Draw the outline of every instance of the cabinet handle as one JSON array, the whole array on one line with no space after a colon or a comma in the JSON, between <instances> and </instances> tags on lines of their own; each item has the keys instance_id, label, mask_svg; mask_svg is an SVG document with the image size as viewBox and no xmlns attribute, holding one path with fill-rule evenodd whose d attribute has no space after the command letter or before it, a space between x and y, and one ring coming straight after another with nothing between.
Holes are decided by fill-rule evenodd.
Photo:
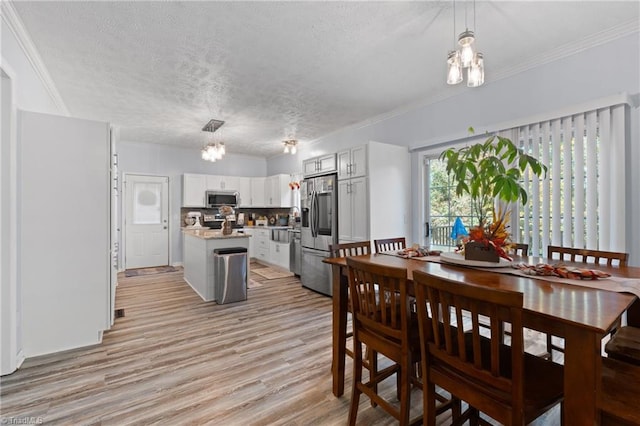
<instances>
[{"instance_id":1,"label":"cabinet handle","mask_svg":"<svg viewBox=\"0 0 640 426\"><path fill-rule=\"evenodd\" d=\"M355 164L354 163L350 163L350 174L353 174L351 175L355 174L355 170L354 168Z\"/></svg>"}]
</instances>

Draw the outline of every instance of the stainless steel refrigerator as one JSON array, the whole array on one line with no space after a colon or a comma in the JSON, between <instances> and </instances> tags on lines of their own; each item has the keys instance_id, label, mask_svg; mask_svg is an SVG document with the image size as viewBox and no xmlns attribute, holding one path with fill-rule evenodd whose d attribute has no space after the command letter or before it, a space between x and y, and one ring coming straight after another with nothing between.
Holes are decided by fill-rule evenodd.
<instances>
[{"instance_id":1,"label":"stainless steel refrigerator","mask_svg":"<svg viewBox=\"0 0 640 426\"><path fill-rule=\"evenodd\" d=\"M304 179L302 183L301 192L302 215L301 234L302 255L301 280L303 286L332 297L331 274L331 269L329 265L322 263L323 259L329 256L329 246L338 242L337 211L338 207L337 198L337 174L332 174Z\"/></svg>"}]
</instances>

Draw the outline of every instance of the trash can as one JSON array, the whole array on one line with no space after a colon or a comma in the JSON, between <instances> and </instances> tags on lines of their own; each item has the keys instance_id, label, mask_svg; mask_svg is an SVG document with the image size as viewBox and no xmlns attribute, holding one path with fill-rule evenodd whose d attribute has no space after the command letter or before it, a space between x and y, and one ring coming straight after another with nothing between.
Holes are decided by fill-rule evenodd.
<instances>
[{"instance_id":1,"label":"trash can","mask_svg":"<svg viewBox=\"0 0 640 426\"><path fill-rule=\"evenodd\" d=\"M247 249L239 247L214 249L214 277L215 281L214 286L216 303L221 304L243 301L247 299Z\"/></svg>"}]
</instances>

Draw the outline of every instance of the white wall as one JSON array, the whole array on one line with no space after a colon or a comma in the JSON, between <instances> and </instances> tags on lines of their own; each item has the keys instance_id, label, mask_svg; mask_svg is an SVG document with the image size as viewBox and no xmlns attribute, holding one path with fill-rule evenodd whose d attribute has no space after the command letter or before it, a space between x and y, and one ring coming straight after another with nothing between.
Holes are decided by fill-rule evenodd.
<instances>
[{"instance_id":1,"label":"white wall","mask_svg":"<svg viewBox=\"0 0 640 426\"><path fill-rule=\"evenodd\" d=\"M20 365L24 358L22 339L22 319L23 315L22 292L21 260L18 254L21 250L22 225L21 208L22 197L18 189L20 182L18 177L22 172L20 168L21 148L16 136L17 128L17 109L29 110L54 114L65 114L66 110L52 98L51 90L43 83L42 74L37 73L32 62L27 56L14 32L15 28L9 17L11 13L7 8L7 2L1 2L0 6L2 10L0 22L1 59L0 66L2 71L2 152L0 160L2 172L2 228L0 232L3 244L2 259L2 278L0 282L0 291L2 302L2 331L0 336L1 356L1 374L11 373Z\"/></svg>"},{"instance_id":2,"label":"white wall","mask_svg":"<svg viewBox=\"0 0 640 426\"><path fill-rule=\"evenodd\" d=\"M182 240L180 218L180 210L182 202L182 174L187 173L196 173L216 175L243 176L256 177L267 176L267 159L243 155L226 154L224 158L214 163L202 160L199 149L153 144L120 141L116 147L119 163L119 182L123 182L123 173L169 176L170 232L170 264L178 264L182 263ZM122 232L119 232L119 245L123 248ZM120 269L124 266L123 258L119 258ZM122 203L123 197L119 197L119 203ZM120 204L119 211L123 212ZM119 225L120 230L124 229Z\"/></svg>"},{"instance_id":3,"label":"white wall","mask_svg":"<svg viewBox=\"0 0 640 426\"><path fill-rule=\"evenodd\" d=\"M631 35L582 51L498 81L491 81L491 62L486 62L487 82L483 87L465 90L457 95L432 104L427 104L370 125L355 126L330 134L302 147L293 162L286 156L279 156L269 159L269 173L288 173L299 169L301 160L326 152L336 152L341 149L362 144L372 140L407 146L413 150L411 179L413 204L411 210L414 214L412 240L421 242L425 227L417 213L423 209L421 171L422 164L420 148L458 139L467 136L467 128L472 125L478 134L502 129L499 125L554 111L563 110L579 104L625 92L636 101L630 112L630 142L628 183L628 205L626 206L630 237L627 249L632 265L640 266L640 205L640 172L637 166L640 162L640 113L638 107L640 86L640 32Z\"/></svg>"}]
</instances>

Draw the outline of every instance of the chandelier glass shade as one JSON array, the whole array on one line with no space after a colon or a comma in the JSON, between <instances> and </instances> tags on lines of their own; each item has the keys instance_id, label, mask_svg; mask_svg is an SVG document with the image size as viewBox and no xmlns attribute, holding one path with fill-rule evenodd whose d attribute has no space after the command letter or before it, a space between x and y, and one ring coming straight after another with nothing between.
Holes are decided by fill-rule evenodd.
<instances>
[{"instance_id":1,"label":"chandelier glass shade","mask_svg":"<svg viewBox=\"0 0 640 426\"><path fill-rule=\"evenodd\" d=\"M297 154L297 140L291 139L292 140L287 140L283 141L284 149L283 153L289 153L293 155Z\"/></svg>"},{"instance_id":2,"label":"chandelier glass shade","mask_svg":"<svg viewBox=\"0 0 640 426\"><path fill-rule=\"evenodd\" d=\"M222 159L225 153L225 146L223 142L217 143L211 143L204 147L201 151L201 155L203 160L214 162L218 160Z\"/></svg>"},{"instance_id":3,"label":"chandelier glass shade","mask_svg":"<svg viewBox=\"0 0 640 426\"><path fill-rule=\"evenodd\" d=\"M212 119L202 128L202 131L209 132L211 133L211 142L202 148L201 152L201 156L203 160L214 162L218 160L222 159L226 152L225 145L223 142L213 142L213 133L221 127L224 123L224 121Z\"/></svg>"},{"instance_id":4,"label":"chandelier glass shade","mask_svg":"<svg viewBox=\"0 0 640 426\"><path fill-rule=\"evenodd\" d=\"M483 54L476 51L475 44L475 33L467 28L457 38L457 43L459 48L448 52L447 61L447 84L454 85L463 81L465 68L467 77L467 87L476 87L481 86L484 82L484 61ZM455 0L453 6L453 22L454 38L456 33L455 26ZM474 1L474 28L475 26L475 0ZM465 26L466 24L466 2L465 4Z\"/></svg>"}]
</instances>

